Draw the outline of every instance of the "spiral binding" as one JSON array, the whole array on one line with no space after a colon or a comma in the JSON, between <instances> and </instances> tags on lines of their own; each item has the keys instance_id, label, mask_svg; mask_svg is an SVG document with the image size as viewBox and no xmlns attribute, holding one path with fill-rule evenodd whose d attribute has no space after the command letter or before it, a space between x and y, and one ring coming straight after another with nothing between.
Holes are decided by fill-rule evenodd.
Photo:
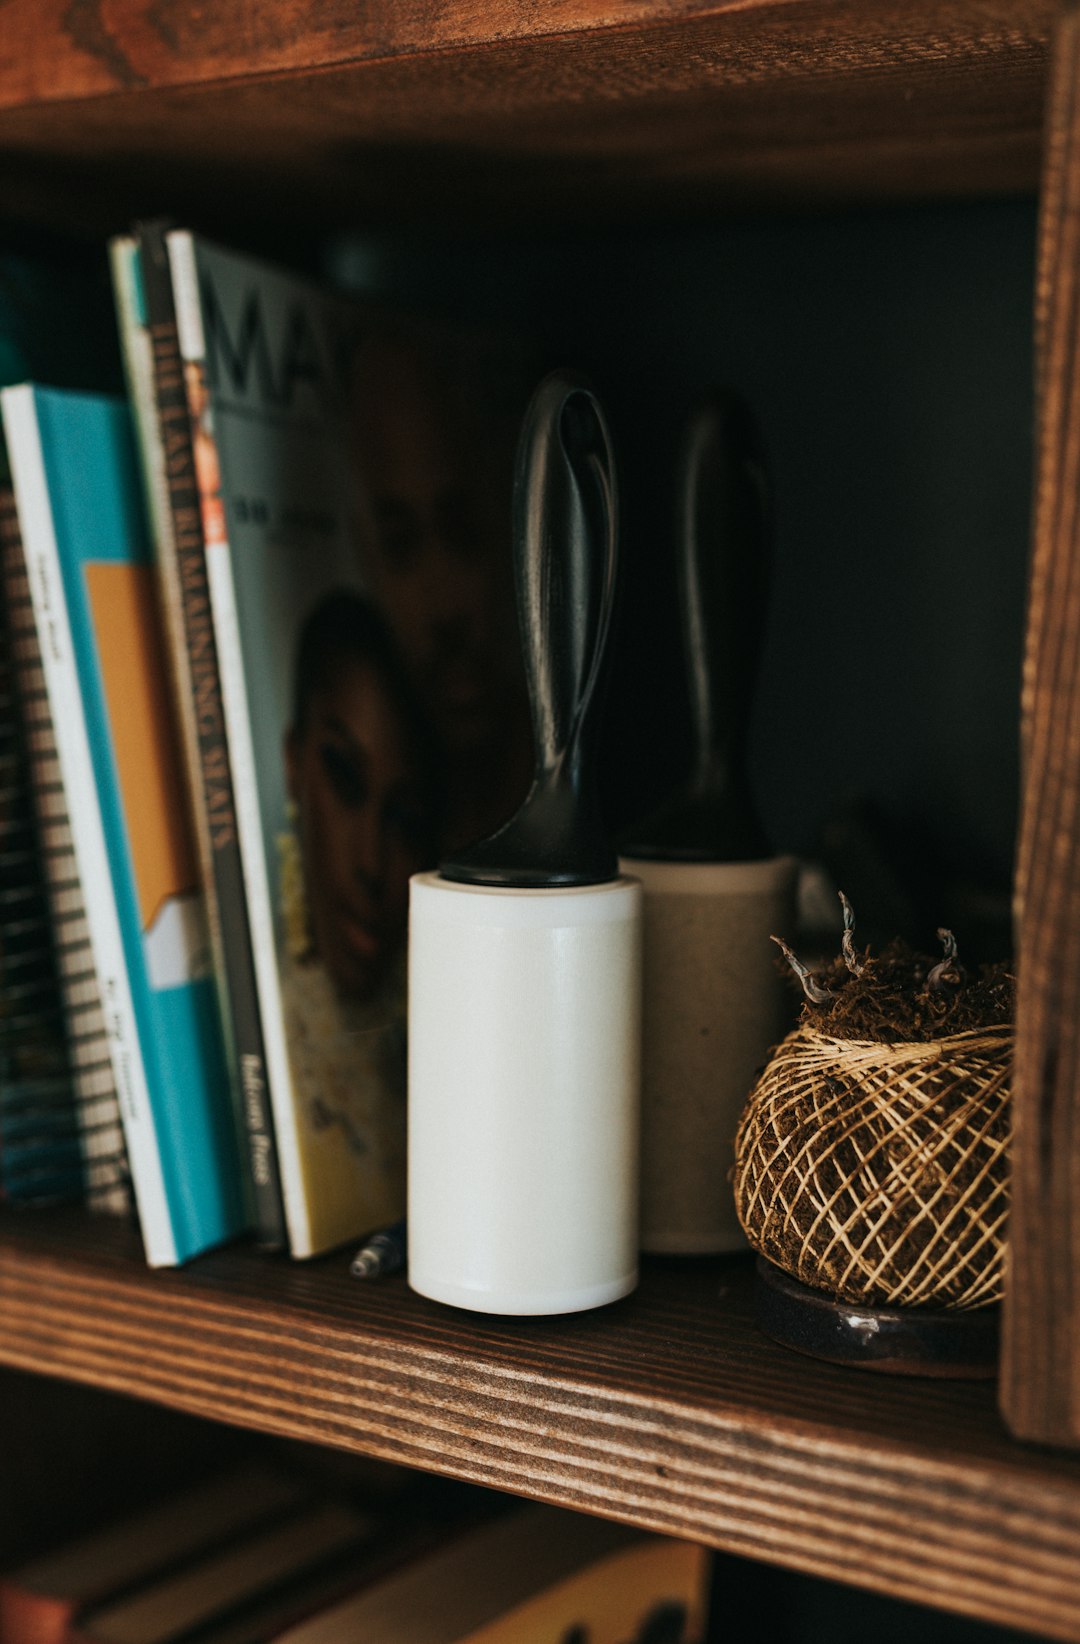
<instances>
[{"instance_id":1,"label":"spiral binding","mask_svg":"<svg viewBox=\"0 0 1080 1644\"><path fill-rule=\"evenodd\" d=\"M132 1200L116 1085L57 754L16 509L11 492L0 488L0 1186L11 1201L84 1197L92 1209L128 1213Z\"/></svg>"}]
</instances>

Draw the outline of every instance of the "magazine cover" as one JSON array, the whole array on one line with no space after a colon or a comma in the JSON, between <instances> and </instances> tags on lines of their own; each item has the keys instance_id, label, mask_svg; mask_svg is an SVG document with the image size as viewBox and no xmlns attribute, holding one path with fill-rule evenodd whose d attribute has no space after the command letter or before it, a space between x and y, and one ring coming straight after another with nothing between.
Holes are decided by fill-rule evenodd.
<instances>
[{"instance_id":1,"label":"magazine cover","mask_svg":"<svg viewBox=\"0 0 1080 1644\"><path fill-rule=\"evenodd\" d=\"M513 471L518 435L538 374L538 365L520 339L382 309L372 313L354 363L350 460L359 487L361 557L369 593L392 633L438 758L440 776L438 830L440 857L486 836L513 814L527 791L533 775L531 729L516 610L511 547Z\"/></svg>"},{"instance_id":2,"label":"magazine cover","mask_svg":"<svg viewBox=\"0 0 1080 1644\"><path fill-rule=\"evenodd\" d=\"M409 877L436 863L442 851L489 831L514 811L531 778L531 742L515 616L510 545L512 462L518 422L532 383L505 363L504 352L350 303L290 274L176 231L167 237L202 511L205 557L282 1182L292 1253L309 1256L395 1219L404 1207L405 968Z\"/></svg>"},{"instance_id":3,"label":"magazine cover","mask_svg":"<svg viewBox=\"0 0 1080 1644\"><path fill-rule=\"evenodd\" d=\"M280 1171L292 1254L306 1258L399 1217L404 1205L404 947L409 875L432 860L423 736L393 642L364 594L358 545L356 480L348 455L350 386L359 335L354 307L292 277L179 232L167 238L201 502L206 565Z\"/></svg>"},{"instance_id":4,"label":"magazine cover","mask_svg":"<svg viewBox=\"0 0 1080 1644\"><path fill-rule=\"evenodd\" d=\"M128 407L107 397L22 386L2 391L0 399L46 681L90 931L107 1017L133 1181L148 1259L152 1265L172 1265L241 1231L246 1227L234 1113L231 1106L194 849L188 829L175 727Z\"/></svg>"}]
</instances>

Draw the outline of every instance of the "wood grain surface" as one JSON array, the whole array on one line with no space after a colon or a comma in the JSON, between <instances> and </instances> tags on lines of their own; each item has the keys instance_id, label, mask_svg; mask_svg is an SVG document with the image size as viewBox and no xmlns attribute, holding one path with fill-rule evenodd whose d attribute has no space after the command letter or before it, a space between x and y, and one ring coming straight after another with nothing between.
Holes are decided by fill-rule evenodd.
<instances>
[{"instance_id":1,"label":"wood grain surface","mask_svg":"<svg viewBox=\"0 0 1080 1644\"><path fill-rule=\"evenodd\" d=\"M629 0L622 6L566 0L541 8L521 0L302 7L292 0L201 8L166 0L6 0L0 62L0 210L116 226L136 211L249 221L267 212L327 221L507 219L710 209L718 205L782 206L1035 189L1052 0L739 0L705 6L690 0Z\"/></svg>"},{"instance_id":2,"label":"wood grain surface","mask_svg":"<svg viewBox=\"0 0 1080 1644\"><path fill-rule=\"evenodd\" d=\"M1019 932L1019 980L1010 1266L1003 1349L1002 1406L1017 1434L1050 1442L1080 1444L1080 1181L1077 1176L1080 1121L1080 510L1080 10L1072 0L1062 9L1048 107L1045 168L1042 192L1036 307L1038 410L1034 536L1022 709L1023 811L1016 891Z\"/></svg>"},{"instance_id":3,"label":"wood grain surface","mask_svg":"<svg viewBox=\"0 0 1080 1644\"><path fill-rule=\"evenodd\" d=\"M315 8L301 0L261 0L258 6L227 0L213 6L192 6L189 0L5 0L4 48L0 57L0 105L92 96L139 87L190 84L416 54L430 54L515 40L602 35L660 25L719 24L732 49L731 69L738 78L858 69L881 72L894 59L954 62L992 58L1044 40L1053 0L816 0L546 0L542 8L527 0L347 0L326 0Z\"/></svg>"},{"instance_id":4,"label":"wood grain surface","mask_svg":"<svg viewBox=\"0 0 1080 1644\"><path fill-rule=\"evenodd\" d=\"M178 1272L147 1272L133 1231L71 1212L0 1217L0 1362L131 1394L221 1421L367 1454L689 1537L711 1545L864 1587L1072 1640L1080 1640L1080 1461L1031 1453L1007 1437L986 1383L935 1383L835 1369L769 1345L752 1323L748 1261L653 1262L637 1295L606 1310L555 1320L499 1320L454 1312L413 1296L400 1278L366 1286L348 1279L346 1254L301 1266L239 1250L219 1253Z\"/></svg>"}]
</instances>

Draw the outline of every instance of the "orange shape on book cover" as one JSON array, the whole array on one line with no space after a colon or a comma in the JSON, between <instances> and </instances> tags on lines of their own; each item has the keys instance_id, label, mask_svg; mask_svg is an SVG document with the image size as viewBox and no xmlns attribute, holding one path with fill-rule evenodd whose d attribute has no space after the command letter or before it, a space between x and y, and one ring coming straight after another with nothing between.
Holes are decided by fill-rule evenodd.
<instances>
[{"instance_id":1,"label":"orange shape on book cover","mask_svg":"<svg viewBox=\"0 0 1080 1644\"><path fill-rule=\"evenodd\" d=\"M127 816L140 819L130 841L142 927L149 932L166 901L198 888L199 878L178 758L162 757L162 751L179 747L165 667L166 650L159 626L158 597L151 567L98 562L85 567L113 739L113 748ZM132 689L133 680L147 681L147 690Z\"/></svg>"}]
</instances>

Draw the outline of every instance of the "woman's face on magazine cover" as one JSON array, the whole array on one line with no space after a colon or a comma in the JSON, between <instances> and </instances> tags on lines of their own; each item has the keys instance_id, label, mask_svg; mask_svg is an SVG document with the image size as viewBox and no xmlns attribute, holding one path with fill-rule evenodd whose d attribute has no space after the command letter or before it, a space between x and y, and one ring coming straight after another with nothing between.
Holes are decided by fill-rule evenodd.
<instances>
[{"instance_id":1,"label":"woman's face on magazine cover","mask_svg":"<svg viewBox=\"0 0 1080 1644\"><path fill-rule=\"evenodd\" d=\"M449 750L464 755L488 745L506 713L516 675L515 635L508 545L497 538L484 479L484 452L468 449L467 436L432 376L409 350L374 350L368 368L376 384L358 409L355 447L370 509L366 570L372 593L390 623L428 717Z\"/></svg>"},{"instance_id":2,"label":"woman's face on magazine cover","mask_svg":"<svg viewBox=\"0 0 1080 1644\"><path fill-rule=\"evenodd\" d=\"M290 731L286 745L287 785L297 809L299 839L313 949L325 965L341 996L361 1000L371 997L406 935L409 876L426 866L427 831L420 766L404 720L390 690L374 664L343 658L321 686L310 692L302 725Z\"/></svg>"}]
</instances>

